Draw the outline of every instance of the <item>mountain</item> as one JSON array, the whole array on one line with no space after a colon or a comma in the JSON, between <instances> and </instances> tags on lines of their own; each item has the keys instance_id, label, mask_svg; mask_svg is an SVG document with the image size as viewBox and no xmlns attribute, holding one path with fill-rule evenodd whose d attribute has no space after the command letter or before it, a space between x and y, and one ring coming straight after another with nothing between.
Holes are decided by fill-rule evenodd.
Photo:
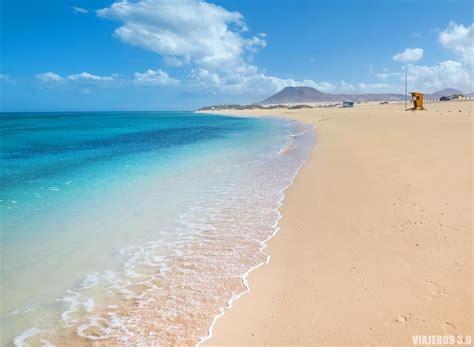
<instances>
[{"instance_id":1,"label":"mountain","mask_svg":"<svg viewBox=\"0 0 474 347\"><path fill-rule=\"evenodd\" d=\"M338 101L333 95L324 93L316 89L309 87L286 87L280 91L266 99L257 104L277 104L300 103L306 103L316 101Z\"/></svg>"},{"instance_id":2,"label":"mountain","mask_svg":"<svg viewBox=\"0 0 474 347\"><path fill-rule=\"evenodd\" d=\"M456 89L452 88L447 88L433 93L426 96L427 99L438 99L444 96L450 96L454 94L460 94L464 95L464 93Z\"/></svg>"},{"instance_id":3,"label":"mountain","mask_svg":"<svg viewBox=\"0 0 474 347\"><path fill-rule=\"evenodd\" d=\"M404 100L404 94L379 94L375 93L369 94L331 94L322 92L314 88L301 86L302 87L286 87L277 93L264 100L257 103L261 105L278 104L298 104L305 103L328 102L355 101L385 101Z\"/></svg>"}]
</instances>

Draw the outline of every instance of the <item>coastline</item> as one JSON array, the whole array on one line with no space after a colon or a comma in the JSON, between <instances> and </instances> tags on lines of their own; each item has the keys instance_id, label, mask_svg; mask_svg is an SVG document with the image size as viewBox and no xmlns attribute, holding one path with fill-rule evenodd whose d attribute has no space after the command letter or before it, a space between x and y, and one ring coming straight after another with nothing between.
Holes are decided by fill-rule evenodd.
<instances>
[{"instance_id":1,"label":"coastline","mask_svg":"<svg viewBox=\"0 0 474 347\"><path fill-rule=\"evenodd\" d=\"M247 270L242 276L241 279L245 290L233 296L227 301L227 306L219 308L219 313L213 317L211 324L208 329L208 334L204 336L201 336L195 346L198 347L205 343L213 337L213 331L216 323L228 310L232 309L234 302L240 299L244 295L250 292L250 288L248 280L250 274L262 266L269 263L271 256L264 251L268 246L268 242L276 236L280 230L279 223L282 217L280 210L282 208L285 198L285 193L293 184L296 178L301 170L310 158L308 156L299 166L292 177L289 184L282 188L279 192L280 197L277 202L277 206L273 209L277 213L277 217L271 228L274 231L268 237L260 242L260 246L258 250L261 254L265 256L265 260ZM303 135L307 132L316 130L314 126L311 127L289 137L294 139L295 143L287 146L281 150L280 154L283 155L289 151L290 151L298 146L296 138Z\"/></svg>"},{"instance_id":2,"label":"coastline","mask_svg":"<svg viewBox=\"0 0 474 347\"><path fill-rule=\"evenodd\" d=\"M214 113L236 115L281 116L316 125L317 141L308 160L285 193L278 234L269 240L265 252L272 260L248 275L250 289L215 319L211 328L212 336L202 344L212 345L253 344L412 344L412 335L472 334L472 197L472 101L427 104L427 112L405 112L401 104L363 105L348 109L330 109L219 111Z\"/></svg>"}]
</instances>

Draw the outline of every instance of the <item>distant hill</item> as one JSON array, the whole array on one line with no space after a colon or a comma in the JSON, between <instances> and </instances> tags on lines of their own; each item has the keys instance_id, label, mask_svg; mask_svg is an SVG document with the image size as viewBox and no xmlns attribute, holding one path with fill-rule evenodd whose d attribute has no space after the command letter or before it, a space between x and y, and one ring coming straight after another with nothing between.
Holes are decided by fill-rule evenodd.
<instances>
[{"instance_id":1,"label":"distant hill","mask_svg":"<svg viewBox=\"0 0 474 347\"><path fill-rule=\"evenodd\" d=\"M280 91L266 99L257 104L277 104L300 103L304 103L318 101L341 101L333 95L324 93L314 88L301 86L303 87L286 87Z\"/></svg>"},{"instance_id":2,"label":"distant hill","mask_svg":"<svg viewBox=\"0 0 474 347\"><path fill-rule=\"evenodd\" d=\"M460 94L465 95L464 93L456 89L452 88L447 88L433 93L432 94L428 94L425 98L430 99L438 99L444 96L450 96L456 94Z\"/></svg>"},{"instance_id":3,"label":"distant hill","mask_svg":"<svg viewBox=\"0 0 474 347\"><path fill-rule=\"evenodd\" d=\"M404 94L379 94L375 93L367 94L331 94L322 92L314 88L301 86L302 87L286 87L279 92L262 101L256 103L261 105L278 104L297 104L306 103L329 102L356 101L387 101L404 100Z\"/></svg>"}]
</instances>

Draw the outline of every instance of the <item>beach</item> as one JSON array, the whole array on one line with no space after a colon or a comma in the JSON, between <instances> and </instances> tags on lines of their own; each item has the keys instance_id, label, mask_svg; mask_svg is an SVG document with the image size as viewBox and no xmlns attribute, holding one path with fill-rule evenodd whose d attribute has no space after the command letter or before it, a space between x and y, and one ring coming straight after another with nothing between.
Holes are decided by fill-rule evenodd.
<instances>
[{"instance_id":1,"label":"beach","mask_svg":"<svg viewBox=\"0 0 474 347\"><path fill-rule=\"evenodd\" d=\"M380 105L358 104L353 108L331 108L215 111L235 115L282 116L315 125L316 139L310 158L285 194L279 231L269 242L265 251L270 257L269 263L251 272L248 278L250 292L243 295L215 322L211 338L203 343L210 345L360 345L364 344L411 345L413 335L473 335L473 290L472 184L473 136L472 118L474 102L469 101L426 103L426 111L405 111L402 103Z\"/></svg>"},{"instance_id":2,"label":"beach","mask_svg":"<svg viewBox=\"0 0 474 347\"><path fill-rule=\"evenodd\" d=\"M217 346L472 346L474 331L473 134L474 96L474 0L424 1L409 4L401 0L289 1L139 0L75 1L26 0L1 2L0 128L0 347L129 346L192 347Z\"/></svg>"}]
</instances>

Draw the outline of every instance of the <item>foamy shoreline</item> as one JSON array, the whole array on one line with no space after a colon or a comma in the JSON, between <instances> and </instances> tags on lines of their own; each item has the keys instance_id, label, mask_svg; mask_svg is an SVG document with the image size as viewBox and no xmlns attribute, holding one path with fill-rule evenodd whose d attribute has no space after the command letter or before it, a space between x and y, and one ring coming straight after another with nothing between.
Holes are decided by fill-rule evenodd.
<instances>
[{"instance_id":1,"label":"foamy shoreline","mask_svg":"<svg viewBox=\"0 0 474 347\"><path fill-rule=\"evenodd\" d=\"M220 308L219 312L212 320L212 322L208 330L208 334L199 339L195 346L198 347L207 341L212 338L214 326L220 317L221 317L229 310L233 307L233 303L243 295L250 292L250 287L248 281L248 276L255 270L261 267L261 266L269 263L271 256L263 251L268 247L268 242L280 231L279 222L282 217L280 209L283 205L285 197L285 193L292 184L302 168L310 158L308 157L299 166L291 179L290 183L279 191L280 198L277 203L277 207L273 210L278 213L276 220L272 226L273 232L268 238L260 242L259 252L263 254L266 257L264 261L252 267L243 274L242 281L245 287L245 290L229 299L225 307ZM280 155L284 155L298 146L297 137L301 136L310 131L314 131L315 125L309 128L290 136L295 142L285 147L280 151Z\"/></svg>"},{"instance_id":2,"label":"foamy shoreline","mask_svg":"<svg viewBox=\"0 0 474 347\"><path fill-rule=\"evenodd\" d=\"M288 190L282 208L278 234L268 242L266 253L272 257L270 262L248 275L249 290L213 325L213 336L205 343L210 345L313 344L319 345L350 344L411 344L413 335L427 334L464 336L472 333L472 184L472 124L473 102L467 101L429 104L428 111L412 113L404 111L401 104L375 105L358 105L352 109L262 110L214 112L218 114L265 116L276 114L317 126L318 145L314 147L311 157Z\"/></svg>"}]
</instances>

